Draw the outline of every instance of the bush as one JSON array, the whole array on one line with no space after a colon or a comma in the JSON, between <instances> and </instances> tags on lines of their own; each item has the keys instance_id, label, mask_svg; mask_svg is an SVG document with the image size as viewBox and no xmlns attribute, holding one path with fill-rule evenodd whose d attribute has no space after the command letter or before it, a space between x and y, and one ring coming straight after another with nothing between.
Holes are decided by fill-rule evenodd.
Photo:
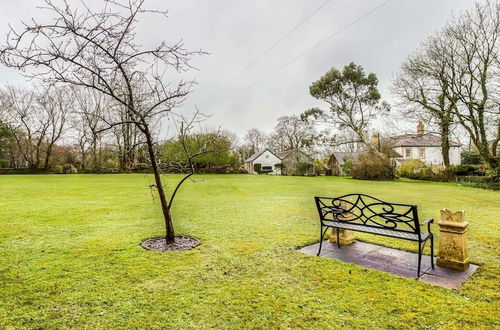
<instances>
[{"instance_id":1,"label":"bush","mask_svg":"<svg viewBox=\"0 0 500 330\"><path fill-rule=\"evenodd\" d=\"M352 178L356 179L367 180L390 180L395 178L395 163L388 158L387 156L378 154L374 152L368 152L359 155L356 160L352 164L350 170Z\"/></svg>"},{"instance_id":2,"label":"bush","mask_svg":"<svg viewBox=\"0 0 500 330\"><path fill-rule=\"evenodd\" d=\"M461 160L462 164L478 165L482 163L482 161L480 156L478 153L469 151L465 151L461 153Z\"/></svg>"},{"instance_id":3,"label":"bush","mask_svg":"<svg viewBox=\"0 0 500 330\"><path fill-rule=\"evenodd\" d=\"M63 171L63 166L59 165L55 165L53 168L54 173L57 174L61 174L65 173Z\"/></svg>"},{"instance_id":4,"label":"bush","mask_svg":"<svg viewBox=\"0 0 500 330\"><path fill-rule=\"evenodd\" d=\"M420 160L410 159L397 169L397 174L398 176L412 179L429 180L434 174L430 168L425 165L425 163Z\"/></svg>"},{"instance_id":5,"label":"bush","mask_svg":"<svg viewBox=\"0 0 500 330\"><path fill-rule=\"evenodd\" d=\"M71 164L65 164L63 167L63 173L66 174L77 174L78 172L78 170Z\"/></svg>"},{"instance_id":6,"label":"bush","mask_svg":"<svg viewBox=\"0 0 500 330\"><path fill-rule=\"evenodd\" d=\"M0 168L6 168L8 167L10 162L9 161L9 160L4 158L0 158Z\"/></svg>"},{"instance_id":7,"label":"bush","mask_svg":"<svg viewBox=\"0 0 500 330\"><path fill-rule=\"evenodd\" d=\"M342 171L348 176L351 175L351 169L352 163L353 163L351 159L348 159L344 161L344 162L341 166Z\"/></svg>"},{"instance_id":8,"label":"bush","mask_svg":"<svg viewBox=\"0 0 500 330\"><path fill-rule=\"evenodd\" d=\"M482 175L484 175L484 169L479 165L461 164L463 165L458 165L450 167L450 169L452 173L458 176Z\"/></svg>"},{"instance_id":9,"label":"bush","mask_svg":"<svg viewBox=\"0 0 500 330\"><path fill-rule=\"evenodd\" d=\"M307 174L312 173L313 168L313 164L304 162L300 162L296 164L296 171L291 175L303 176Z\"/></svg>"},{"instance_id":10,"label":"bush","mask_svg":"<svg viewBox=\"0 0 500 330\"><path fill-rule=\"evenodd\" d=\"M254 164L253 168L255 172L257 172L259 174L263 173L262 172L262 165L258 163Z\"/></svg>"}]
</instances>

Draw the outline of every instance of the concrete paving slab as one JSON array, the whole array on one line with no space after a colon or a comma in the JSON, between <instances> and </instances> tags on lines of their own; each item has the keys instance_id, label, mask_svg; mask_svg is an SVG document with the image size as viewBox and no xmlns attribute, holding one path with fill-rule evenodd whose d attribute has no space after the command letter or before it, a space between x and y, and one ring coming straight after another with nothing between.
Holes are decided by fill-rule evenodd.
<instances>
[{"instance_id":1,"label":"concrete paving slab","mask_svg":"<svg viewBox=\"0 0 500 330\"><path fill-rule=\"evenodd\" d=\"M351 245L339 247L327 241L323 242L321 257L332 259L355 264L368 268L386 272L399 276L410 278L416 278L418 254L389 248L373 244L358 241ZM423 273L418 280L426 283L457 290L466 280L470 276L477 270L478 266L473 264L464 272L444 268L436 265L434 269L431 268L430 256L422 256L421 272ZM319 248L319 242L299 249L301 252L311 255L316 255Z\"/></svg>"}]
</instances>

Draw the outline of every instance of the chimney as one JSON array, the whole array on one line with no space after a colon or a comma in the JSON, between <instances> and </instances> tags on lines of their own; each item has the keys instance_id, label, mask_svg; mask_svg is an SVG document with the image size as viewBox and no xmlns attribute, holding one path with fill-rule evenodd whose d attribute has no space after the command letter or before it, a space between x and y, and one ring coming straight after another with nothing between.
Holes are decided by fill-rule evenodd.
<instances>
[{"instance_id":1,"label":"chimney","mask_svg":"<svg viewBox=\"0 0 500 330\"><path fill-rule=\"evenodd\" d=\"M379 146L380 140L379 133L373 133L371 137L370 142L371 144L377 147Z\"/></svg>"},{"instance_id":2,"label":"chimney","mask_svg":"<svg viewBox=\"0 0 500 330\"><path fill-rule=\"evenodd\" d=\"M422 121L419 121L419 122L417 126L417 133L419 136L423 136L425 131L424 130L424 123L423 125Z\"/></svg>"}]
</instances>

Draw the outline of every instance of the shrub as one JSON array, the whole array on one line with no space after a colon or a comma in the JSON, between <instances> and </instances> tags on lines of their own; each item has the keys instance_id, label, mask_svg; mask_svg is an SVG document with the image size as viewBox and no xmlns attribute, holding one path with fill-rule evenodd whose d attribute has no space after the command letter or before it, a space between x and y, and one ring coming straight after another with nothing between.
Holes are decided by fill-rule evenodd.
<instances>
[{"instance_id":1,"label":"shrub","mask_svg":"<svg viewBox=\"0 0 500 330\"><path fill-rule=\"evenodd\" d=\"M366 153L360 154L357 158L352 164L350 168L351 175L354 179L371 180L389 180L395 178L395 163L388 158L387 156L375 153L376 152L368 152Z\"/></svg>"},{"instance_id":2,"label":"shrub","mask_svg":"<svg viewBox=\"0 0 500 330\"><path fill-rule=\"evenodd\" d=\"M55 165L53 168L54 173L57 174L61 174L65 173L63 171L63 166L59 165Z\"/></svg>"},{"instance_id":3,"label":"shrub","mask_svg":"<svg viewBox=\"0 0 500 330\"><path fill-rule=\"evenodd\" d=\"M152 167L145 163L137 163L139 164L135 165L134 170L141 171L146 171L150 169Z\"/></svg>"},{"instance_id":4,"label":"shrub","mask_svg":"<svg viewBox=\"0 0 500 330\"><path fill-rule=\"evenodd\" d=\"M284 164L280 163L276 163L278 164L274 164L275 171L281 171L285 168Z\"/></svg>"},{"instance_id":5,"label":"shrub","mask_svg":"<svg viewBox=\"0 0 500 330\"><path fill-rule=\"evenodd\" d=\"M9 160L4 158L0 158L0 168L6 168L8 167L10 162L9 161Z\"/></svg>"},{"instance_id":6,"label":"shrub","mask_svg":"<svg viewBox=\"0 0 500 330\"><path fill-rule=\"evenodd\" d=\"M309 173L312 173L313 165L314 164L304 162L300 162L296 164L296 169L295 173L291 174L294 175L303 176Z\"/></svg>"},{"instance_id":7,"label":"shrub","mask_svg":"<svg viewBox=\"0 0 500 330\"><path fill-rule=\"evenodd\" d=\"M63 173L66 174L77 174L78 172L78 170L71 164L65 164L63 167Z\"/></svg>"},{"instance_id":8,"label":"shrub","mask_svg":"<svg viewBox=\"0 0 500 330\"><path fill-rule=\"evenodd\" d=\"M484 176L484 173L478 165L463 164L450 167L450 171L451 170L453 174L460 176L464 175L465 176L483 174Z\"/></svg>"},{"instance_id":9,"label":"shrub","mask_svg":"<svg viewBox=\"0 0 500 330\"><path fill-rule=\"evenodd\" d=\"M262 172L262 165L259 163L255 163L253 167L255 172L257 172L259 174L263 173Z\"/></svg>"},{"instance_id":10,"label":"shrub","mask_svg":"<svg viewBox=\"0 0 500 330\"><path fill-rule=\"evenodd\" d=\"M412 179L427 179L433 175L431 169L424 164L421 160L411 159L407 161L397 169L397 176L404 177Z\"/></svg>"},{"instance_id":11,"label":"shrub","mask_svg":"<svg viewBox=\"0 0 500 330\"><path fill-rule=\"evenodd\" d=\"M348 176L351 175L351 169L352 163L353 163L351 159L348 159L344 161L344 162L341 166L342 171Z\"/></svg>"},{"instance_id":12,"label":"shrub","mask_svg":"<svg viewBox=\"0 0 500 330\"><path fill-rule=\"evenodd\" d=\"M482 162L480 155L478 153L469 151L465 151L461 153L461 160L462 164L466 164L477 165L481 164Z\"/></svg>"}]
</instances>

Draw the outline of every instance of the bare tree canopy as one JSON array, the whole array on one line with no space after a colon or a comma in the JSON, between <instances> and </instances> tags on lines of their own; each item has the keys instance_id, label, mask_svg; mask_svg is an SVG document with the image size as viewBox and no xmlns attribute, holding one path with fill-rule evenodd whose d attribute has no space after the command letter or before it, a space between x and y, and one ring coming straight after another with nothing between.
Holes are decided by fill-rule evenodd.
<instances>
[{"instance_id":1,"label":"bare tree canopy","mask_svg":"<svg viewBox=\"0 0 500 330\"><path fill-rule=\"evenodd\" d=\"M446 78L449 84L449 92L447 98L452 102L456 102L454 109L454 114L458 122L468 133L474 145L485 162L493 168L498 165L495 157L500 139L500 67L499 63L500 49L500 2L488 2L481 4L477 4L470 10L452 20L435 39L434 44L442 56Z\"/></svg>"},{"instance_id":2,"label":"bare tree canopy","mask_svg":"<svg viewBox=\"0 0 500 330\"><path fill-rule=\"evenodd\" d=\"M296 115L291 115L289 116L282 116L277 119L277 124L274 129L273 133L269 139L269 144L272 149L277 150L289 150L298 149L304 147L312 147L318 136L312 123L301 120L300 116Z\"/></svg>"}]
</instances>

